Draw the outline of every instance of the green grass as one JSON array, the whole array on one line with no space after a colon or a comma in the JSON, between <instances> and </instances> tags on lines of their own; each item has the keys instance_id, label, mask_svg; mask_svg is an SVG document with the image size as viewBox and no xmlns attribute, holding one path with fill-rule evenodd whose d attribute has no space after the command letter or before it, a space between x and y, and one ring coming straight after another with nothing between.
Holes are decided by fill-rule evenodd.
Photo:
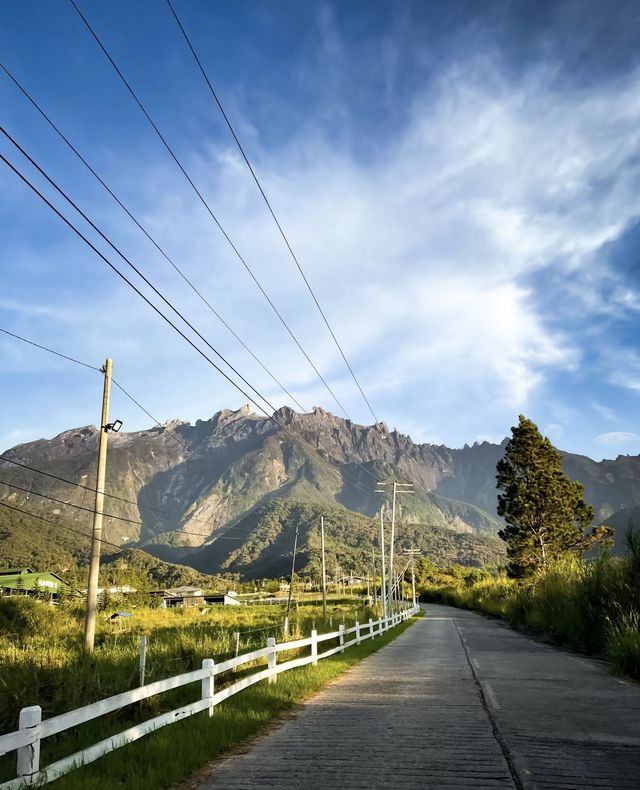
<instances>
[{"instance_id":1,"label":"green grass","mask_svg":"<svg viewBox=\"0 0 640 790\"><path fill-rule=\"evenodd\" d=\"M42 602L23 598L0 599L0 733L16 730L20 708L36 704L42 707L44 719L139 686L139 646L142 633L148 636L146 683L200 668L204 657L220 661L233 656L236 644L236 632L240 633L240 653L265 646L267 637L274 636L281 642L284 606L261 606L212 607L203 612L199 607L180 609L137 609L130 618L131 632L112 634L104 618L99 619L95 653L89 657L82 651L82 617L71 607L49 607ZM43 764L63 757L136 724L196 699L198 691L195 685L152 698L43 742L42 749ZM344 621L348 628L358 619L362 622L379 617L376 611L362 606L361 599L331 600L328 608L329 622L322 623L322 606L310 602L290 611L289 639L308 636L314 623L319 631L327 631ZM15 754L0 757L0 782L15 776ZM230 676L218 678L219 685L230 682Z\"/></svg>"},{"instance_id":2,"label":"green grass","mask_svg":"<svg viewBox=\"0 0 640 790\"><path fill-rule=\"evenodd\" d=\"M168 787L183 780L191 773L243 741L258 733L277 717L317 691L354 664L387 644L408 628L416 617L384 635L349 648L345 652L321 661L316 668L309 666L282 673L275 684L269 685L264 681L236 695L217 706L212 719L206 714L199 714L176 724L168 726L63 777L52 785L57 790L84 790L88 787L98 790L108 790L125 787L129 790L151 790Z\"/></svg>"},{"instance_id":3,"label":"green grass","mask_svg":"<svg viewBox=\"0 0 640 790\"><path fill-rule=\"evenodd\" d=\"M441 582L434 580L423 586L422 599L474 610L494 616L504 617L513 623L530 629L554 642L584 653L604 656L610 661L614 672L640 679L640 543L628 557L602 556L594 560L584 560L570 556L557 562L531 580L521 582L502 576L466 580L443 574Z\"/></svg>"}]
</instances>

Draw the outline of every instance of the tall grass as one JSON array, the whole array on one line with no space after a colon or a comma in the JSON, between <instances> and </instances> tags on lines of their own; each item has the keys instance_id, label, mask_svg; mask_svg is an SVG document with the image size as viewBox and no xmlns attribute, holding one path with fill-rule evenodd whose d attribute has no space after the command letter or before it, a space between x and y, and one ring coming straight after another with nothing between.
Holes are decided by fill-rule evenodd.
<instances>
[{"instance_id":1,"label":"tall grass","mask_svg":"<svg viewBox=\"0 0 640 790\"><path fill-rule=\"evenodd\" d=\"M0 733L16 730L20 708L30 705L41 705L44 719L74 709L139 685L139 662L140 638L144 633L148 639L145 683L200 668L203 658L223 660L234 654L265 646L267 637L274 636L283 641L284 608L280 606L247 606L171 609L135 609L128 621L132 630L126 633L112 633L106 619L99 620L94 654L88 657L82 650L82 613L72 608L52 607L38 601L22 598L0 599ZM56 738L47 739L43 748L43 760L56 759L141 721L190 701L196 691L188 687L137 704ZM290 611L288 639L309 635L314 624L320 631L329 631L330 623L322 624L322 606L311 603ZM343 621L349 627L358 619L362 622L379 615L356 600L331 601L329 615L334 628ZM11 776L15 765L15 756L0 758L0 781Z\"/></svg>"},{"instance_id":2,"label":"tall grass","mask_svg":"<svg viewBox=\"0 0 640 790\"><path fill-rule=\"evenodd\" d=\"M424 599L475 610L504 618L544 635L554 642L566 645L578 651L607 657L616 672L640 679L640 536L632 531L628 537L629 553L627 557L612 557L605 554L591 561L569 556L553 564L544 572L526 582L515 581L504 576L495 576L466 584L461 580L451 581L451 575L444 584L432 583L423 588Z\"/></svg>"}]
</instances>

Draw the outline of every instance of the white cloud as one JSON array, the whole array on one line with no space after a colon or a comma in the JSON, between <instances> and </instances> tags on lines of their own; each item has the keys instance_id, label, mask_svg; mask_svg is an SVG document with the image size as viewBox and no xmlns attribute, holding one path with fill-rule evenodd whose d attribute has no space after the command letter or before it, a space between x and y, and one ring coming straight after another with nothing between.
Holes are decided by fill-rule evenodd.
<instances>
[{"instance_id":1,"label":"white cloud","mask_svg":"<svg viewBox=\"0 0 640 790\"><path fill-rule=\"evenodd\" d=\"M614 431L602 434L601 434L596 437L596 441L602 444L609 445L614 445L627 444L635 441L639 438L638 434L622 431Z\"/></svg>"},{"instance_id":2,"label":"white cloud","mask_svg":"<svg viewBox=\"0 0 640 790\"><path fill-rule=\"evenodd\" d=\"M550 72L538 71L515 85L507 81L489 58L456 65L416 101L406 126L371 159L361 161L333 143L333 131L320 110L314 133L302 128L282 149L261 150L259 137L252 141L250 154L272 203L359 377L385 420L400 427L429 420L422 434L449 436L438 424L479 427L466 435L475 436L499 412L502 423L532 402L541 385L557 371L574 371L581 362L585 338L550 314L530 277L549 268L576 276L589 311L598 312L600 281L612 275L594 264L594 251L617 236L640 210L639 169L640 98L636 74L608 86L560 94L551 90ZM152 231L211 302L308 409L315 404L338 411L202 208L167 164L142 172L130 161L124 175ZM371 421L235 149L212 142L204 152L185 159L225 227L355 419ZM167 409L179 404L228 406L229 392L179 340L166 342L155 318L114 297L109 300L113 353L125 356L132 377L175 369L174 384L159 392ZM140 240L137 260L251 380L266 388L277 405L285 399L264 373L226 334L207 309ZM324 43L328 56L340 57L340 43L329 17L323 17ZM615 297L620 309L637 310L637 295L621 283ZM81 306L89 314L104 296L101 292ZM104 340L104 322L93 339L83 338L94 347ZM629 377L624 386L640 389L640 378ZM124 226L114 213L110 224L121 232ZM195 417L187 408L175 409L180 416ZM498 435L493 423L484 429Z\"/></svg>"}]
</instances>

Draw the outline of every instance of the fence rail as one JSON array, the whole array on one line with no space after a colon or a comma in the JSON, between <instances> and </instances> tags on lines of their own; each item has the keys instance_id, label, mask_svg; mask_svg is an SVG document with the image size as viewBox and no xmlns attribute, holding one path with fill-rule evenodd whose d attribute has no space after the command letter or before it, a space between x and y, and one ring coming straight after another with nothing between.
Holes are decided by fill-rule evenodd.
<instances>
[{"instance_id":1,"label":"fence rail","mask_svg":"<svg viewBox=\"0 0 640 790\"><path fill-rule=\"evenodd\" d=\"M164 726L206 710L212 715L216 705L246 688L265 679L270 683L276 682L279 673L309 664L316 665L318 661L340 652L367 639L375 637L396 626L416 613L419 607L410 606L388 618L356 624L348 629L342 624L336 631L320 634L314 629L310 637L279 643L273 637L267 638L267 646L221 662L205 658L200 669L150 683L43 721L41 706L31 706L22 709L19 716L19 730L0 737L0 756L15 751L17 755L17 778L0 784L0 790L19 790L28 786L45 784L73 770ZM44 767L40 768L40 746L42 739L58 734L91 720L116 711L136 702L198 681L202 683L200 699L141 723ZM215 692L215 678L222 673L265 658L267 666ZM311 653L282 663L276 661L279 652L303 649L308 647ZM331 640L338 640L338 645L318 653L318 645Z\"/></svg>"}]
</instances>

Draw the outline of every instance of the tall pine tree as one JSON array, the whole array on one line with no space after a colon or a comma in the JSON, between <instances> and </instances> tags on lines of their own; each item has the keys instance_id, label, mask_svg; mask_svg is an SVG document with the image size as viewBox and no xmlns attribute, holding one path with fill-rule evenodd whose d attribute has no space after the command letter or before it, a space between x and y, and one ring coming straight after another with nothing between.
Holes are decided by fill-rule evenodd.
<instances>
[{"instance_id":1,"label":"tall pine tree","mask_svg":"<svg viewBox=\"0 0 640 790\"><path fill-rule=\"evenodd\" d=\"M581 554L594 544L610 537L612 531L606 527L598 527L586 532L594 517L593 509L584 501L582 484L569 478L561 468L562 457L547 438L543 437L534 423L521 415L518 426L512 428L512 436L506 446L505 455L497 464L498 514L505 519L506 526L498 535L506 542L509 561L509 575L516 577L528 576L543 568L551 561L566 553Z\"/></svg>"}]
</instances>

